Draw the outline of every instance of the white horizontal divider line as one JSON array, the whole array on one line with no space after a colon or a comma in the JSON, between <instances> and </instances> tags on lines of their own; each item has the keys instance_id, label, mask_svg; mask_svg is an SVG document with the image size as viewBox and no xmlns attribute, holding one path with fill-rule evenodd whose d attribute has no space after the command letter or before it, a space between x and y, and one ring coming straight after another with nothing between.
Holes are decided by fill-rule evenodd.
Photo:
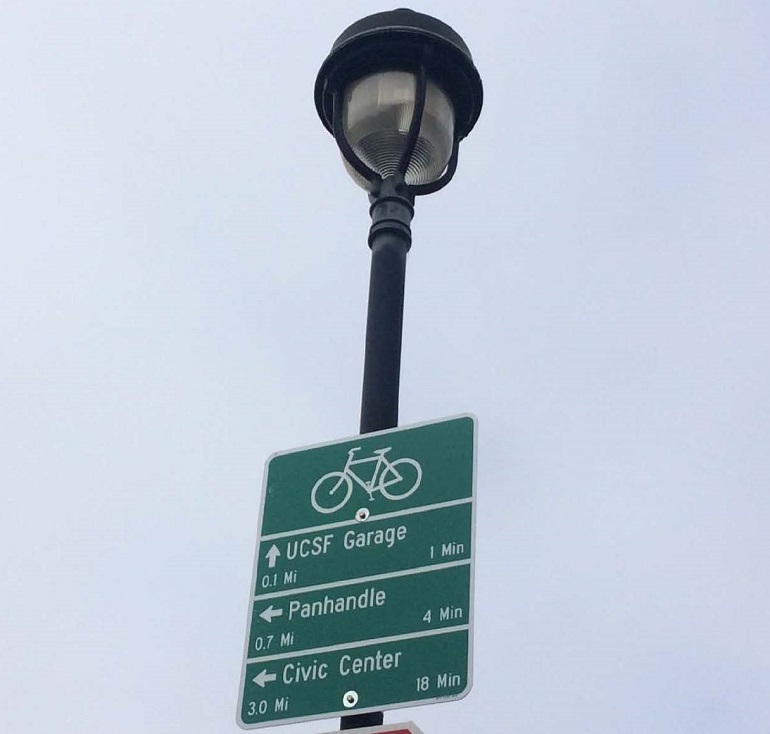
<instances>
[{"instance_id":1,"label":"white horizontal divider line","mask_svg":"<svg viewBox=\"0 0 770 734\"><path fill-rule=\"evenodd\" d=\"M374 515L370 515L369 520L371 522L426 512L469 503L473 502L473 497L468 497L409 509ZM362 526L361 522L355 519L283 532L264 535L258 541L263 542L298 535L321 532L326 530L355 525Z\"/></svg>"},{"instance_id":2,"label":"white horizontal divider line","mask_svg":"<svg viewBox=\"0 0 770 734\"><path fill-rule=\"evenodd\" d=\"M373 645L389 643L412 639L442 635L469 630L469 624L450 627L392 636L340 644L323 647L297 650L285 653L247 659L247 664L260 663L266 663L278 660L303 656L358 648Z\"/></svg>"},{"instance_id":3,"label":"white horizontal divider line","mask_svg":"<svg viewBox=\"0 0 770 734\"><path fill-rule=\"evenodd\" d=\"M356 577L339 581L273 592L254 596L254 603L313 591L319 591L362 583L367 583L399 577L436 571L471 564L471 558L455 561L380 574L366 577Z\"/></svg>"}]
</instances>

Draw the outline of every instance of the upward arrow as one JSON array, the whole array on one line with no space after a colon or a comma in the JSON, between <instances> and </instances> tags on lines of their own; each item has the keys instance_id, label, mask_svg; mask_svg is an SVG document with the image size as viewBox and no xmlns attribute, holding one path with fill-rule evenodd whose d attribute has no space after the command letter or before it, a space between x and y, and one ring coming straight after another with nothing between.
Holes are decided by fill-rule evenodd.
<instances>
[{"instance_id":1,"label":"upward arrow","mask_svg":"<svg viewBox=\"0 0 770 734\"><path fill-rule=\"evenodd\" d=\"M266 557L268 561L268 568L274 568L276 564L276 560L281 554L277 546L273 544L266 554L265 558Z\"/></svg>"}]
</instances>

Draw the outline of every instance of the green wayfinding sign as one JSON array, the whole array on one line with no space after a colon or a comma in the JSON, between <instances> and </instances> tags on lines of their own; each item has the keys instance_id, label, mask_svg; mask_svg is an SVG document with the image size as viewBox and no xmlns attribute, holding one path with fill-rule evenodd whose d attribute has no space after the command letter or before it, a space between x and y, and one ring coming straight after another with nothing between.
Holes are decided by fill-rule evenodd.
<instances>
[{"instance_id":1,"label":"green wayfinding sign","mask_svg":"<svg viewBox=\"0 0 770 734\"><path fill-rule=\"evenodd\" d=\"M457 699L466 694L471 687L471 662L476 423L474 416L466 415L371 434L272 455L266 464L257 548L238 709L238 725L249 728Z\"/></svg>"}]
</instances>

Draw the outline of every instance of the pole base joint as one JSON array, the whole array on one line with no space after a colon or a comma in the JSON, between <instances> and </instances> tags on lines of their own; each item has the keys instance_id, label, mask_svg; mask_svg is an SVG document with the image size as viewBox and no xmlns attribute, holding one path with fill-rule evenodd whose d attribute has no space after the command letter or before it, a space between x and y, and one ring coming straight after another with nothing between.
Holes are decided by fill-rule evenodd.
<instances>
[{"instance_id":1,"label":"pole base joint","mask_svg":"<svg viewBox=\"0 0 770 734\"><path fill-rule=\"evenodd\" d=\"M368 243L371 249L374 242L382 233L389 232L403 240L406 244L407 252L410 248L412 239L410 225L414 212L414 199L401 174L394 174L381 181L374 191L370 194L370 212L372 223L369 234Z\"/></svg>"}]
</instances>

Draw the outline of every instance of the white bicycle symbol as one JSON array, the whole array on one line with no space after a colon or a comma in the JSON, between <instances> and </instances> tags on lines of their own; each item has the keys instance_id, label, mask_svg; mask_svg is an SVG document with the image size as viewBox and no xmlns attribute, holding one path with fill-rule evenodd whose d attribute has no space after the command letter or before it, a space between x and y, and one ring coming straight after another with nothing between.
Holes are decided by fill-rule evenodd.
<instances>
[{"instance_id":1,"label":"white bicycle symbol","mask_svg":"<svg viewBox=\"0 0 770 734\"><path fill-rule=\"evenodd\" d=\"M342 471L332 471L322 476L314 485L311 492L311 503L317 512L328 514L335 512L344 506L352 495L354 481L368 493L370 501L374 500L374 494L378 491L389 500L402 500L414 493L420 485L422 474L421 466L415 459L403 458L390 462L385 455L392 447L373 450L373 456L354 459L354 454L362 448L356 447L349 450L346 464ZM352 467L372 463L376 464L370 481L366 481L357 475ZM390 486L395 488L389 491Z\"/></svg>"}]
</instances>

